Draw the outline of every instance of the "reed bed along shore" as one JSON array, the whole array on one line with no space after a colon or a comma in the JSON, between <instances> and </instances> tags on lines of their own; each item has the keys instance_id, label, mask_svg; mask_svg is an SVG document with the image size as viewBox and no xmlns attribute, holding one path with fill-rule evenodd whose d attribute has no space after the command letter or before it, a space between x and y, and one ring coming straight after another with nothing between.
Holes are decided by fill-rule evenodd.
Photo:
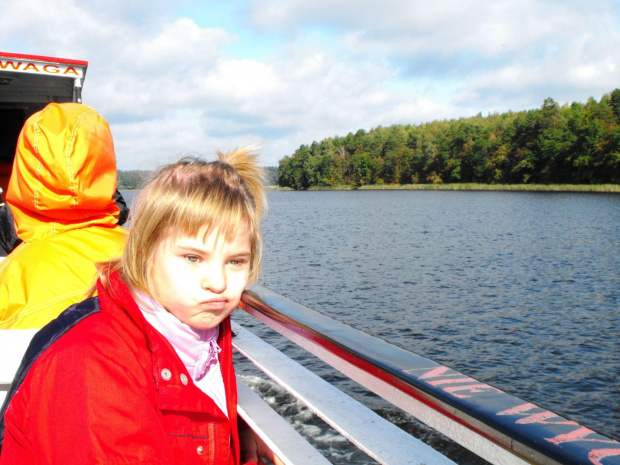
<instances>
[{"instance_id":1,"label":"reed bed along shore","mask_svg":"<svg viewBox=\"0 0 620 465\"><path fill-rule=\"evenodd\" d=\"M454 183L452 184L423 184L401 185L376 185L362 186L358 189L402 189L425 190L475 190L508 191L525 191L558 192L591 192L620 193L620 185L607 184L603 185L581 185L559 184L548 185L538 184L488 184L466 183Z\"/></svg>"},{"instance_id":2,"label":"reed bed along shore","mask_svg":"<svg viewBox=\"0 0 620 465\"><path fill-rule=\"evenodd\" d=\"M311 187L307 190L387 190L449 190L472 191L521 191L544 192L583 192L606 193L620 193L620 185L615 184L589 185L553 184L553 185L531 184L487 184L465 183L452 183L450 184L409 184L405 185L395 184L382 184L368 185L357 187L347 185L316 187ZM293 190L289 188L281 188L277 186L269 186L268 189L275 190Z\"/></svg>"}]
</instances>

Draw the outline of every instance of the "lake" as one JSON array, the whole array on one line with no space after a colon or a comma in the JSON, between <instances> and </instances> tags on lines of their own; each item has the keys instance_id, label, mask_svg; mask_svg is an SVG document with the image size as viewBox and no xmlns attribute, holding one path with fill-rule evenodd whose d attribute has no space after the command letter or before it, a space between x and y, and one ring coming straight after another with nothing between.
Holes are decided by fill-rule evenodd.
<instances>
[{"instance_id":1,"label":"lake","mask_svg":"<svg viewBox=\"0 0 620 465\"><path fill-rule=\"evenodd\" d=\"M268 191L269 209L263 221L264 255L261 285L345 323L460 371L615 438L620 436L620 194L432 191ZM292 345L238 311L234 318L395 423L431 443L444 441L427 429ZM343 445L340 438L308 418L305 410L297 406L295 414L288 414L300 430L315 438L335 463L373 463ZM248 374L254 388L276 403L291 404L277 388ZM480 463L470 456L448 450L448 455L460 463ZM252 371L241 361L241 371Z\"/></svg>"}]
</instances>

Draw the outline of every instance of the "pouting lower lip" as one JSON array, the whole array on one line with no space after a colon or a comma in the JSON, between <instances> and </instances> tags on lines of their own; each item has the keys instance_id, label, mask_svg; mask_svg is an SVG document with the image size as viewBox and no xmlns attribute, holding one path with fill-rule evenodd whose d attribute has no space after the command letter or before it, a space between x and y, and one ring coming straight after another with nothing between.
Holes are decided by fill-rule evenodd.
<instances>
[{"instance_id":1,"label":"pouting lower lip","mask_svg":"<svg viewBox=\"0 0 620 465\"><path fill-rule=\"evenodd\" d=\"M227 301L221 300L217 300L213 301L205 301L200 304L203 306L214 308L225 308L227 304Z\"/></svg>"}]
</instances>

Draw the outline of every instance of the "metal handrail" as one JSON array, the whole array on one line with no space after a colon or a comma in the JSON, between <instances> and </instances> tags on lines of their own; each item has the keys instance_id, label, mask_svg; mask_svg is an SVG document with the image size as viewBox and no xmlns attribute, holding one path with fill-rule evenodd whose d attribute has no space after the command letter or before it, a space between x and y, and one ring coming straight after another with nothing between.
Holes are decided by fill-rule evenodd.
<instances>
[{"instance_id":1,"label":"metal handrail","mask_svg":"<svg viewBox=\"0 0 620 465\"><path fill-rule=\"evenodd\" d=\"M438 363L393 345L324 315L259 286L255 286L243 294L240 307L253 316L300 346L317 356L349 377L452 439L491 463L499 465L520 464L584 464L603 465L620 464L620 443L588 428Z\"/></svg>"},{"instance_id":2,"label":"metal handrail","mask_svg":"<svg viewBox=\"0 0 620 465\"><path fill-rule=\"evenodd\" d=\"M238 352L249 360L273 381L284 389L363 452L382 465L455 465L454 462L432 447L417 439L340 390L286 355L270 344L233 321L232 326L234 336L233 345ZM281 440L279 432L269 424L263 427L253 426L250 422L262 420L265 415L261 412L253 414L250 419L245 420L266 443ZM297 447L287 456L291 458L290 465L308 465L312 464L298 452ZM286 421L268 406L264 406L281 421ZM243 405L240 396L239 409L241 416L247 405ZM280 452L270 447L282 461L285 457ZM260 403L254 402L250 407ZM315 449L315 454L321 454Z\"/></svg>"}]
</instances>

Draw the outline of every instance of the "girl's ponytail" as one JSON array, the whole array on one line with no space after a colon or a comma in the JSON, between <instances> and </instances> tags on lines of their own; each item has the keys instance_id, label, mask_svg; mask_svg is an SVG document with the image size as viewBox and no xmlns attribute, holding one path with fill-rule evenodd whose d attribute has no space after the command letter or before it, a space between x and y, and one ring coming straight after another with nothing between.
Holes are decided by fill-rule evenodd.
<instances>
[{"instance_id":1,"label":"girl's ponytail","mask_svg":"<svg viewBox=\"0 0 620 465\"><path fill-rule=\"evenodd\" d=\"M217 155L220 161L231 166L245 185L255 204L256 214L257 218L260 218L262 212L266 206L266 200L264 187L265 177L264 172L259 166L255 152L260 147L252 146L242 148L233 150L227 153L217 152Z\"/></svg>"}]
</instances>

